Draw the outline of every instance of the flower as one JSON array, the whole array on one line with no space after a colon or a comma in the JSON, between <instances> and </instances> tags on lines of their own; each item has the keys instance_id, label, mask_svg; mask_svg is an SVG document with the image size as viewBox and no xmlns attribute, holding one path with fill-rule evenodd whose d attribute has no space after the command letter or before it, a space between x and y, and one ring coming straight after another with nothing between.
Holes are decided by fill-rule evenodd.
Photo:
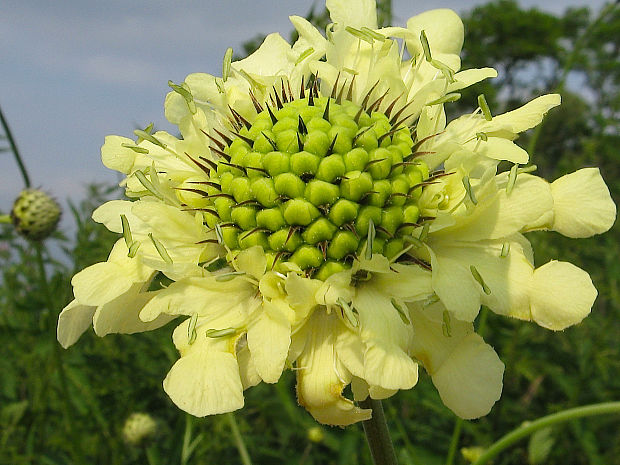
<instances>
[{"instance_id":1,"label":"flower","mask_svg":"<svg viewBox=\"0 0 620 465\"><path fill-rule=\"evenodd\" d=\"M179 316L185 317L172 336L180 355L164 381L164 389L177 406L198 417L241 409L244 390L261 382L276 383L286 368L296 370L298 400L320 423L346 425L370 418L371 412L341 394L349 384L355 400L383 399L417 384L419 363L428 371L445 404L464 419L485 416L500 396L504 366L493 349L474 331L472 323L482 304L499 314L535 322L556 331L577 323L589 313L597 293L586 272L568 263L555 261L535 268L532 249L523 233L540 229L554 230L573 238L606 232L615 221L615 206L597 169L587 167L550 183L533 175L527 153L513 142L519 133L540 123L546 112L560 103L559 95L545 95L505 115L492 116L482 96L477 111L447 123L444 106L460 97L457 91L497 73L490 68L459 71L464 26L452 10L434 10L411 18L405 27L377 28L374 0L327 0L332 20L324 36L300 16L290 18L300 36L292 46L277 34L268 35L259 49L247 58L232 63L230 50L225 55L222 77L192 73L166 96L165 114L183 135L180 139L151 128L135 131L138 140L109 135L102 148L103 164L127 175L123 183L130 201L110 201L96 210L92 218L122 235L108 259L77 274L73 280L75 299L60 314L57 339L66 347L74 343L92 322L98 335L152 330ZM502 159L514 164L508 172L497 172ZM166 287L155 286L160 274L173 282Z\"/></svg>"}]
</instances>

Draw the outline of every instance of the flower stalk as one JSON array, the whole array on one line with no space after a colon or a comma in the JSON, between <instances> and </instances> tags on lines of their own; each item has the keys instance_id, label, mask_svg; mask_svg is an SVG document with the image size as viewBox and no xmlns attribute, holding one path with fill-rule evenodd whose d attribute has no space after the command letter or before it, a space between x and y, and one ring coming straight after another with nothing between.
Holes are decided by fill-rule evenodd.
<instances>
[{"instance_id":1,"label":"flower stalk","mask_svg":"<svg viewBox=\"0 0 620 465\"><path fill-rule=\"evenodd\" d=\"M620 413L620 401L588 405L570 409L543 417L531 422L527 422L520 427L507 434L488 448L472 465L481 465L487 463L513 444L540 429L564 422L587 416L616 413Z\"/></svg>"},{"instance_id":2,"label":"flower stalk","mask_svg":"<svg viewBox=\"0 0 620 465\"><path fill-rule=\"evenodd\" d=\"M7 121L4 116L0 107L0 120L11 149L24 181L25 187L28 188L31 186L30 179L28 173L19 153L17 146L13 137Z\"/></svg>"},{"instance_id":3,"label":"flower stalk","mask_svg":"<svg viewBox=\"0 0 620 465\"><path fill-rule=\"evenodd\" d=\"M374 465L397 465L397 460L393 445L390 436L381 400L377 400L369 398L359 403L363 409L372 409L372 416L370 419L363 421L363 427L373 460Z\"/></svg>"}]
</instances>

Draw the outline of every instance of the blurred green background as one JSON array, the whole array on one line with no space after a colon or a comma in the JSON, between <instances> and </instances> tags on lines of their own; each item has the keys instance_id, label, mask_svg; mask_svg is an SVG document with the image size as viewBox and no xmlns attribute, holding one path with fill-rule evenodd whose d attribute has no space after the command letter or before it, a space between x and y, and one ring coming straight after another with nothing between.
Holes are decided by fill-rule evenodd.
<instances>
[{"instance_id":1,"label":"blurred green background","mask_svg":"<svg viewBox=\"0 0 620 465\"><path fill-rule=\"evenodd\" d=\"M174 407L161 388L161 381L178 356L170 340L173 323L156 332L130 336L110 335L100 340L89 330L71 350L62 350L54 338L58 311L72 299L70 277L85 266L105 260L116 236L90 220L91 211L105 200L122 196L115 186L91 185L86 199L72 204L66 214L75 224L71 238L58 231L40 250L19 238L7 224L0 228L0 464L207 464L240 463L227 416L193 419ZM571 261L589 272L600 294L591 315L582 324L556 334L531 324L499 318L488 311L483 334L506 364L503 396L487 417L462 423L444 406L426 374L414 389L399 393L384 403L400 463L416 465L444 464L452 439L459 440L453 464L469 463L460 448L486 447L519 424L570 407L620 399L620 230L618 225L605 235L584 240L567 239L555 233L531 234L538 266L552 259ZM484 93L494 115L509 110L538 95L551 92L562 93L563 105L550 113L541 127L524 135L517 143L529 151L540 175L550 180L585 166L599 166L617 204L620 196L620 6L610 3L601 10L569 9L561 16L521 7L513 1L504 0L483 5L462 15L466 31L462 68L493 66L501 75L465 91L460 101L449 106L452 116L475 110L477 94ZM361 425L344 429L319 426L295 401L293 376L289 371L277 385L259 385L246 392L246 407L234 414L254 464L371 464ZM581 419L546 430L504 452L493 462L498 465L537 464L620 465L620 421L616 415ZM147 412L158 421L158 434L138 446L123 441L122 428L131 412ZM39 251L47 265L48 285L43 285L36 264ZM314 10L308 17L322 28L328 20L324 11ZM383 24L390 23L390 1L379 2ZM246 43L245 54L250 53L261 41L259 37Z\"/></svg>"}]
</instances>

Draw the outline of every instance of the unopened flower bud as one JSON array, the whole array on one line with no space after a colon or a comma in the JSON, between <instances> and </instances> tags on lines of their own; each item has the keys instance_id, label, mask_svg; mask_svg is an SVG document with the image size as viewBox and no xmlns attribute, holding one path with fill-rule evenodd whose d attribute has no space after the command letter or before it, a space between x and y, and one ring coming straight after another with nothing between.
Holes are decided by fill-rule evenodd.
<instances>
[{"instance_id":1,"label":"unopened flower bud","mask_svg":"<svg viewBox=\"0 0 620 465\"><path fill-rule=\"evenodd\" d=\"M13 223L19 234L32 241L39 241L45 239L55 230L60 219L61 209L58 203L51 197L43 191L36 189L25 189L20 194L15 201L10 216Z\"/></svg>"},{"instance_id":2,"label":"unopened flower bud","mask_svg":"<svg viewBox=\"0 0 620 465\"><path fill-rule=\"evenodd\" d=\"M131 445L137 446L148 440L153 438L157 434L158 426L156 420L148 414L139 412L137 412L130 415L125 422L122 433L125 441Z\"/></svg>"}]
</instances>

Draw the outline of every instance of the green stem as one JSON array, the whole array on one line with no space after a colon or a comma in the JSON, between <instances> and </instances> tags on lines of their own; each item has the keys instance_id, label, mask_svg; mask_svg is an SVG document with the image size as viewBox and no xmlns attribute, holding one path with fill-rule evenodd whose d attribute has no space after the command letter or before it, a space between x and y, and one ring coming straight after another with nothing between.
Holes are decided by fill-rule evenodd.
<instances>
[{"instance_id":1,"label":"green stem","mask_svg":"<svg viewBox=\"0 0 620 465\"><path fill-rule=\"evenodd\" d=\"M24 164L19 153L18 149L7 122L0 107L0 120L14 156L14 157L19 168L25 184L25 188L29 188L31 184L30 179Z\"/></svg>"},{"instance_id":2,"label":"green stem","mask_svg":"<svg viewBox=\"0 0 620 465\"><path fill-rule=\"evenodd\" d=\"M602 403L579 407L552 414L527 423L504 436L487 449L472 465L482 465L495 457L501 452L518 441L538 430L549 426L582 417L595 415L615 413L620 413L620 401L612 402Z\"/></svg>"},{"instance_id":3,"label":"green stem","mask_svg":"<svg viewBox=\"0 0 620 465\"><path fill-rule=\"evenodd\" d=\"M453 433L450 444L448 454L446 460L446 465L451 465L453 464L459 442L460 437L463 423L463 419L457 418L454 428Z\"/></svg>"},{"instance_id":4,"label":"green stem","mask_svg":"<svg viewBox=\"0 0 620 465\"><path fill-rule=\"evenodd\" d=\"M372 409L372 415L371 419L363 421L363 427L373 460L374 465L396 465L398 464L382 405L380 400L368 398L359 404L363 409Z\"/></svg>"},{"instance_id":5,"label":"green stem","mask_svg":"<svg viewBox=\"0 0 620 465\"><path fill-rule=\"evenodd\" d=\"M225 414L228 418L235 442L237 448L242 461L243 465L251 465L252 463L248 452L237 424L235 417L233 413Z\"/></svg>"}]
</instances>

